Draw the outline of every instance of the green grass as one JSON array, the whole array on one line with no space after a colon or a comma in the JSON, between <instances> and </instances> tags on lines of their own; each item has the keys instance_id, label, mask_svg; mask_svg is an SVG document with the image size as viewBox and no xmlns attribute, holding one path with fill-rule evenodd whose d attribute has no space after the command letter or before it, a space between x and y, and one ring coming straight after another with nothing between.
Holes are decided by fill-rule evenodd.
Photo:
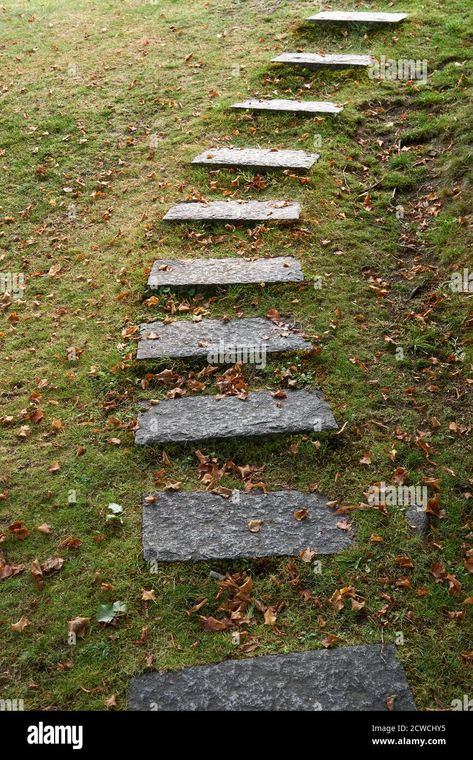
<instances>
[{"instance_id":1,"label":"green grass","mask_svg":"<svg viewBox=\"0 0 473 760\"><path fill-rule=\"evenodd\" d=\"M318 648L327 633L337 634L341 645L405 639L397 649L420 709L447 708L471 688L471 673L461 655L471 649L471 607L462 603L473 592L463 561L471 533L471 453L467 433L451 431L448 423L466 426L472 357L468 294L452 294L447 285L452 271L471 265L471 106L473 59L467 31L471 15L468 0L432 0L428 9L418 0L402 3L413 19L394 31L318 29L302 25L308 3L258 0L213 2L67 1L18 3L7 0L0 11L1 102L0 145L0 272L24 272L28 284L22 303L0 302L1 415L14 417L12 425L0 425L0 529L6 536L0 547L9 563L26 563L25 573L0 582L0 698L24 698L26 707L101 710L112 693L123 710L129 678L146 667L175 668L238 657ZM296 319L322 350L311 357L272 357L265 370L243 369L253 388L278 388L292 378L301 387L321 386L343 430L343 434L254 441L209 442L198 447L220 461L266 466L262 475L270 490L315 488L343 504L359 504L371 482L390 479L396 466L409 469L409 484L440 476L443 519L434 521L426 543L412 535L400 510L350 512L358 533L352 549L322 561L322 574L295 558L300 584L293 585L288 559L157 566L152 574L141 557L141 493L155 488L154 474L163 468L162 450L135 448L131 429L141 400L166 395L154 378L143 388L143 375L171 366L183 375L203 365L135 362L135 342L122 337L123 329L146 319L164 317L183 300L215 317L230 314L260 315L275 307ZM156 257L261 255L297 255L308 281L294 286L234 287L211 293L163 293L156 308L145 306L147 271ZM303 216L298 228L167 228L160 220L172 203L191 197L222 198L227 190L242 198L286 198L302 202ZM312 149L317 135L322 135L321 159L306 184L297 176L268 173L264 189L255 189L251 172L209 171L188 166L191 157L212 144ZM249 655L231 643L231 633L206 633L187 609L206 596L201 614L218 616L217 584L208 570L233 573L245 570L254 577L254 598L271 605L284 604L273 630L255 607L248 635L258 638L259 647ZM354 72L309 72L271 65L269 59L284 49L298 48L429 59L429 84L375 81ZM238 98L274 96L331 99L347 105L338 117L302 119L286 115L232 113L225 107ZM182 489L201 488L193 446L166 448L171 463L162 480L182 481ZM350 585L367 601L362 612L335 611L328 600L336 589ZM28 570L31 560L63 556L66 564L38 590ZM112 628L94 621L100 604L123 599L129 610ZM69 647L66 624L76 616L93 618L84 639ZM429 571L439 560L464 586L457 597ZM108 502L124 506L124 525L113 528L105 522ZM31 532L23 542L7 530L15 520L23 520ZM422 430L434 451L427 456L415 443ZM410 555L415 568L406 571L395 564L397 555ZM9 628L24 614L31 624L20 634ZM79 550L60 547L68 535L82 540ZM141 589L155 589L157 602L142 603ZM26 419L38 406L45 415L38 424ZM71 346L83 350L76 362L66 358ZM396 580L409 574L411 588L396 587ZM16 433L27 423L32 434L22 441ZM47 522L54 532L45 536L34 528ZM237 488L242 482L228 476L221 482ZM50 432L53 419L64 423L60 432ZM149 630L145 644L137 644L144 626ZM68 505L69 492L76 491L77 506ZM312 287L315 276L323 276L321 290ZM450 619L448 613L461 610L465 619ZM385 538L380 544L369 541L373 532ZM404 219L395 218L397 205L404 206ZM372 465L358 463L371 450ZM204 393L217 391L211 378ZM387 593L392 601L382 616ZM380 296L370 285L388 290Z\"/></svg>"}]
</instances>

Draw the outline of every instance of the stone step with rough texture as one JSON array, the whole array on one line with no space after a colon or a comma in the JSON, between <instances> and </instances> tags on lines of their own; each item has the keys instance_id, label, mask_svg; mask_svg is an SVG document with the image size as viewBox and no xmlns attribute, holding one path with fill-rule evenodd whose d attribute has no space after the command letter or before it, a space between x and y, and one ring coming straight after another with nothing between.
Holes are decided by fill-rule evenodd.
<instances>
[{"instance_id":1,"label":"stone step with rough texture","mask_svg":"<svg viewBox=\"0 0 473 760\"><path fill-rule=\"evenodd\" d=\"M276 324L265 318L249 318L224 321L208 319L197 322L189 320L179 320L166 324L161 321L140 325L140 341L138 345L137 359L206 357L210 364L235 364L239 359L234 356L238 351L238 357L246 351L247 361L264 367L266 354L288 351L309 350L313 347L295 330L293 325L281 321ZM228 360L224 359L228 353Z\"/></svg>"},{"instance_id":2,"label":"stone step with rough texture","mask_svg":"<svg viewBox=\"0 0 473 760\"><path fill-rule=\"evenodd\" d=\"M354 11L348 12L338 11L322 11L305 19L311 22L357 22L367 24L391 24L400 23L408 17L407 13L374 12Z\"/></svg>"},{"instance_id":3,"label":"stone step with rough texture","mask_svg":"<svg viewBox=\"0 0 473 760\"><path fill-rule=\"evenodd\" d=\"M236 660L228 660L215 665L203 665L172 671L148 672L133 678L128 694L128 709L146 711L298 711L388 711L387 700L395 695L393 711L407 711L416 709L411 691L393 645L362 645L279 655L257 656Z\"/></svg>"},{"instance_id":4,"label":"stone step with rough texture","mask_svg":"<svg viewBox=\"0 0 473 760\"><path fill-rule=\"evenodd\" d=\"M319 158L319 153L310 153L300 150L254 149L220 148L207 150L193 159L192 164L221 167L248 167L260 170L271 169L294 169L309 170Z\"/></svg>"},{"instance_id":5,"label":"stone step with rough texture","mask_svg":"<svg viewBox=\"0 0 473 760\"><path fill-rule=\"evenodd\" d=\"M145 560L166 562L250 558L260 558L272 556L297 556L308 547L318 555L339 553L349 546L353 538L353 529L345 530L336 527L341 517L327 505L327 500L317 494L288 491L264 493L233 491L230 498L208 492L159 492L143 496L143 543ZM306 513L305 519L296 519L294 512L301 518Z\"/></svg>"},{"instance_id":6,"label":"stone step with rough texture","mask_svg":"<svg viewBox=\"0 0 473 760\"><path fill-rule=\"evenodd\" d=\"M272 62L300 66L311 69L318 69L324 67L335 69L356 68L362 68L371 66L374 62L373 56L367 55L339 54L331 54L291 53L287 52L280 55L272 59Z\"/></svg>"},{"instance_id":7,"label":"stone step with rough texture","mask_svg":"<svg viewBox=\"0 0 473 760\"><path fill-rule=\"evenodd\" d=\"M298 282L304 279L300 263L294 257L273 257L252 260L241 258L207 259L202 258L185 260L169 259L162 259L154 262L148 281L148 287L153 290L162 287L189 287L246 284Z\"/></svg>"},{"instance_id":8,"label":"stone step with rough texture","mask_svg":"<svg viewBox=\"0 0 473 760\"><path fill-rule=\"evenodd\" d=\"M208 203L198 202L192 202L180 203L171 208L162 219L175 222L186 221L235 222L288 221L298 221L300 214L300 204L287 201L213 201Z\"/></svg>"},{"instance_id":9,"label":"stone step with rough texture","mask_svg":"<svg viewBox=\"0 0 473 760\"><path fill-rule=\"evenodd\" d=\"M342 111L343 107L328 101L299 101L287 99L274 99L268 100L251 99L234 104L230 107L234 109L259 110L289 113L315 114L320 113L338 113Z\"/></svg>"},{"instance_id":10,"label":"stone step with rough texture","mask_svg":"<svg viewBox=\"0 0 473 760\"><path fill-rule=\"evenodd\" d=\"M156 443L190 442L199 440L235 438L239 436L256 436L328 430L337 430L337 425L331 411L321 394L313 391L287 391L287 399L278 399L263 391L250 393L247 399L243 401L234 396L225 396L219 399L214 396L186 397L160 401L158 404L149 406L139 417L138 428L135 433L135 444L146 445Z\"/></svg>"}]
</instances>

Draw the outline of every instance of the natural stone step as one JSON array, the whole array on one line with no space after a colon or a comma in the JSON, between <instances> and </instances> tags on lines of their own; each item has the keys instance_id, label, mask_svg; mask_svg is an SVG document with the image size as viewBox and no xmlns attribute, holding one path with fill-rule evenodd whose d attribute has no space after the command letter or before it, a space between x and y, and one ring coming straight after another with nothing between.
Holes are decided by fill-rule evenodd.
<instances>
[{"instance_id":1,"label":"natural stone step","mask_svg":"<svg viewBox=\"0 0 473 760\"><path fill-rule=\"evenodd\" d=\"M394 711L416 710L415 704L401 664L398 660L394 645L364 645L281 655L255 656L238 660L228 660L215 665L202 665L175 671L149 672L133 678L128 695L128 709L146 711L298 711L388 711L387 700L394 696Z\"/></svg>"},{"instance_id":2,"label":"natural stone step","mask_svg":"<svg viewBox=\"0 0 473 760\"><path fill-rule=\"evenodd\" d=\"M238 361L253 363L264 368L266 364L266 354L287 351L308 350L313 347L289 324L282 322L276 324L265 318L250 318L224 321L208 319L197 322L189 320L177 320L169 324L159 321L140 325L141 339L138 346L137 359L205 357L210 364L225 363L234 364Z\"/></svg>"},{"instance_id":3,"label":"natural stone step","mask_svg":"<svg viewBox=\"0 0 473 760\"><path fill-rule=\"evenodd\" d=\"M234 491L230 498L206 492L161 492L143 496L143 543L145 561L156 560L166 562L269 557L274 556L296 556L308 547L318 555L337 553L349 546L353 537L352 529L346 531L336 527L341 518L320 495L290 491L263 493ZM297 520L293 513L307 510L307 517ZM253 525L259 529L255 532L250 531L251 521L262 521ZM150 504L150 497L156 500Z\"/></svg>"},{"instance_id":4,"label":"natural stone step","mask_svg":"<svg viewBox=\"0 0 473 760\"><path fill-rule=\"evenodd\" d=\"M325 55L306 53L284 53L271 60L274 62L300 66L310 69L318 69L324 67L328 67L333 69L356 68L372 66L374 59L369 55L337 54L329 54Z\"/></svg>"},{"instance_id":5,"label":"natural stone step","mask_svg":"<svg viewBox=\"0 0 473 760\"><path fill-rule=\"evenodd\" d=\"M158 443L187 442L217 438L223 439L241 436L252 436L294 433L337 429L337 425L328 405L319 393L300 390L287 392L287 399L277 399L268 392L252 392L244 402L235 396L228 396L218 399L214 396L185 397L162 401L150 407L139 416L139 427L135 434L135 442L139 445Z\"/></svg>"},{"instance_id":6,"label":"natural stone step","mask_svg":"<svg viewBox=\"0 0 473 760\"><path fill-rule=\"evenodd\" d=\"M149 289L156 289L160 287L185 287L208 286L239 284L247 284L297 282L304 279L300 264L294 257L272 257L251 260L240 258L208 259L203 258L187 260L163 259L155 261L148 280Z\"/></svg>"},{"instance_id":7,"label":"natural stone step","mask_svg":"<svg viewBox=\"0 0 473 760\"><path fill-rule=\"evenodd\" d=\"M198 202L180 203L171 208L163 218L167 221L206 221L229 222L278 221L295 221L299 219L300 211L300 204L287 201L215 201L206 203Z\"/></svg>"},{"instance_id":8,"label":"natural stone step","mask_svg":"<svg viewBox=\"0 0 473 760\"><path fill-rule=\"evenodd\" d=\"M309 153L299 150L254 149L221 148L207 150L194 158L192 164L226 167L249 167L260 170L267 169L287 168L294 169L310 169L320 156L316 153Z\"/></svg>"},{"instance_id":9,"label":"natural stone step","mask_svg":"<svg viewBox=\"0 0 473 760\"><path fill-rule=\"evenodd\" d=\"M300 113L304 114L327 113L338 113L342 111L343 107L328 101L299 101L287 99L272 99L268 100L250 99L245 101L233 104L230 108L239 109L271 111L290 113Z\"/></svg>"},{"instance_id":10,"label":"natural stone step","mask_svg":"<svg viewBox=\"0 0 473 760\"><path fill-rule=\"evenodd\" d=\"M358 22L368 24L390 24L399 23L408 17L407 13L370 12L354 11L349 12L337 11L323 11L307 18L306 21L317 22Z\"/></svg>"}]
</instances>

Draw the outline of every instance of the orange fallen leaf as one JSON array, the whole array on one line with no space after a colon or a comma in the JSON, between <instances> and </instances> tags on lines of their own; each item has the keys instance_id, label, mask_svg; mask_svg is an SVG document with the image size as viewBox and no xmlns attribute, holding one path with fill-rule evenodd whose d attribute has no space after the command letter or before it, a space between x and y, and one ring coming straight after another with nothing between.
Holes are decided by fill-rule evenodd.
<instances>
[{"instance_id":1,"label":"orange fallen leaf","mask_svg":"<svg viewBox=\"0 0 473 760\"><path fill-rule=\"evenodd\" d=\"M11 629L16 632L21 632L30 624L28 619L26 616L22 616L18 622L14 624L11 624Z\"/></svg>"}]
</instances>

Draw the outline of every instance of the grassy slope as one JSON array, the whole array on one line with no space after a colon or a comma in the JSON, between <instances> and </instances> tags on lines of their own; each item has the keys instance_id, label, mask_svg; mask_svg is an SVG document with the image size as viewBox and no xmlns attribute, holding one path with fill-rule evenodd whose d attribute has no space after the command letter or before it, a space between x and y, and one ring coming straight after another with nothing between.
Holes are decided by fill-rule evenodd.
<instances>
[{"instance_id":1,"label":"grassy slope","mask_svg":"<svg viewBox=\"0 0 473 760\"><path fill-rule=\"evenodd\" d=\"M24 697L27 708L104 709L104 700L113 693L123 709L128 680L153 655L153 667L176 668L240 655L229 633L204 633L187 611L201 596L210 599L202 614L217 614L216 585L208 570L252 572L256 597L267 604L286 603L273 631L256 610L250 635L260 637L256 655L318 647L327 632L338 634L340 645L394 640L400 630L406 639L399 652L420 709L445 707L468 691L468 670L460 655L468 650L468 577L463 565L468 533L469 451L466 434L449 430L449 422L464 424L472 344L468 343L468 295L453 295L444 287L452 269L466 267L471 228L471 55L466 36L469 0L402 3L414 18L395 32L316 30L299 24L313 3L239 2L39 2L20 4L7 0L0 12L1 118L0 131L1 198L0 269L27 274L25 302L4 308L0 324L2 414L15 416L14 425L0 427L1 490L0 527L7 535L1 547L11 564L61 554L67 562L38 592L28 572L2 582L0 600L0 697ZM341 436L322 436L319 450L302 438L202 445L203 452L242 464L265 465L264 478L270 489L313 487L342 503L358 504L371 481L389 480L397 465L408 468L412 485L427 477L441 477L444 519L437 522L425 546L409 533L400 510L353 512L359 538L351 551L323 562L321 576L297 559L302 584L291 586L286 560L161 566L153 575L141 560L139 493L153 488L153 474L162 467L162 450L136 450L127 424L135 419L139 399L165 394L160 386L140 387L145 368L125 358L135 347L121 336L122 329L170 308L166 295L154 309L142 305L147 270L155 257L294 254L301 260L308 277L323 275L324 287L231 288L205 306L212 317L226 313L262 314L272 307L296 316L309 334L320 336L321 353L296 361L299 386L321 385L340 423L349 422ZM253 238L246 229L193 238L182 228L165 228L159 220L172 203L187 197L222 197L227 189L237 197L288 198L303 202L304 216L299 229L263 229ZM322 134L322 158L308 185L291 176L269 175L264 190L253 188L251 175L215 174L188 167L189 158L212 143L312 149L315 134ZM270 66L269 59L281 50L299 47L429 59L430 84L378 83L352 73L311 73ZM236 98L272 94L334 99L348 105L338 118L308 120L282 116L233 114L224 108ZM67 645L67 621L78 615L94 618L99 604L120 599L128 603L128 613L113 630L94 623L75 648ZM200 487L193 447L167 449L172 462L165 479L182 481L184 488ZM335 612L327 600L336 589L351 584L366 601L366 610ZM263 374L245 368L253 387L279 388L279 370L293 363L285 358L271 361ZM439 559L464 585L456 598L433 579L429 568ZM125 527L114 532L105 526L106 505L112 500L124 505ZM413 444L417 430L430 431L434 454L429 459ZM21 518L32 531L24 542L7 532L9 524ZM379 297L370 289L366 271L388 282L388 295ZM140 589L155 588L157 600L145 609ZM83 540L77 551L59 547L70 534ZM38 405L45 414L41 423L21 419ZM31 623L20 635L9 628L24 614ZM412 557L414 570L396 567L398 554ZM377 613L386 602L379 593L390 593L394 603L382 618ZM321 608L302 600L301 588L319 597ZM29 423L33 434L23 442L16 436L21 425ZM66 359L71 345L84 350L76 363ZM409 573L413 587L396 587L395 580ZM387 335L405 349L400 363ZM405 220L395 219L395 203L405 204ZM54 529L49 536L33 530L44 521ZM117 407L108 413L103 405L113 391ZM144 625L149 627L145 646L135 645ZM77 507L67 506L68 491L77 490ZM450 360L457 346L467 354L462 362ZM64 429L52 436L52 419L61 419ZM396 438L395 428L411 434L411 443ZM448 612L464 610L465 620L450 620ZM367 449L372 453L372 465L358 464ZM102 592L96 573L115 589ZM76 205L77 220L68 219L69 204ZM158 148L150 148L150 134L158 134ZM381 534L384 543L369 542L371 533ZM57 276L46 274L55 264L62 264ZM409 279L415 265L430 265ZM47 472L52 462L61 464L58 473ZM419 587L429 588L429 596L416 595Z\"/></svg>"}]
</instances>

